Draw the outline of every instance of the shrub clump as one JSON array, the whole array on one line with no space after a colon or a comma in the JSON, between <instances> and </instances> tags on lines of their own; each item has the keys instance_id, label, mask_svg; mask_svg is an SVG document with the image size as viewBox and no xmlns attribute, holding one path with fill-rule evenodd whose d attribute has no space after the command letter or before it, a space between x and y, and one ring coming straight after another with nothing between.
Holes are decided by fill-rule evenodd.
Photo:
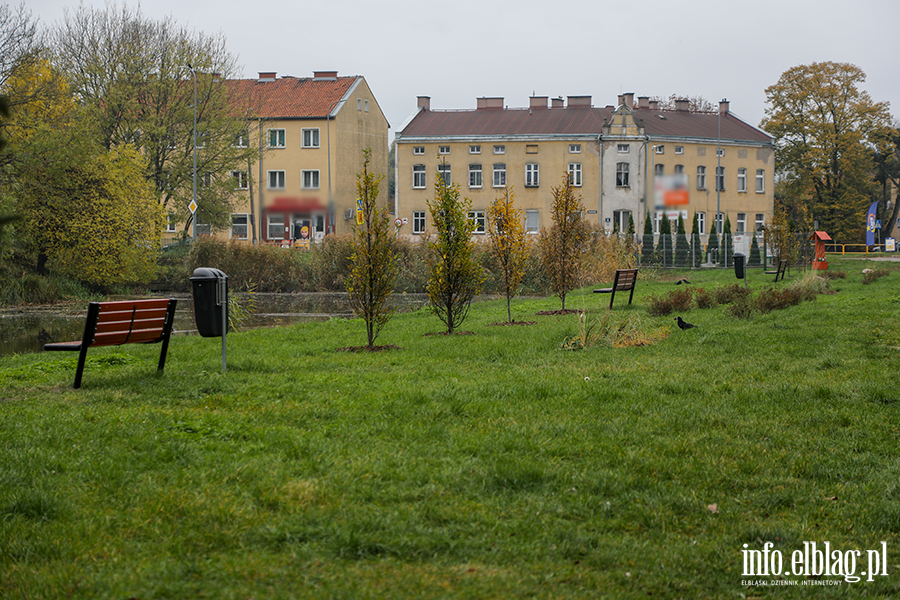
<instances>
[{"instance_id":1,"label":"shrub clump","mask_svg":"<svg viewBox=\"0 0 900 600\"><path fill-rule=\"evenodd\" d=\"M652 316L665 316L677 312L689 311L693 303L693 295L690 289L680 289L664 294L658 296L654 295L650 297L649 302L648 313Z\"/></svg>"},{"instance_id":2,"label":"shrub clump","mask_svg":"<svg viewBox=\"0 0 900 600\"><path fill-rule=\"evenodd\" d=\"M730 304L738 300L747 299L745 298L751 294L750 290L739 284L731 284L733 285L718 288L713 291L714 296L717 304Z\"/></svg>"},{"instance_id":3,"label":"shrub clump","mask_svg":"<svg viewBox=\"0 0 900 600\"><path fill-rule=\"evenodd\" d=\"M889 271L885 269L865 269L863 276L862 283L867 285L872 283L880 278L888 275Z\"/></svg>"},{"instance_id":4,"label":"shrub clump","mask_svg":"<svg viewBox=\"0 0 900 600\"><path fill-rule=\"evenodd\" d=\"M787 287L778 289L769 286L760 291L753 301L753 307L762 313L766 313L798 304L804 299L802 291L796 288L791 288Z\"/></svg>"},{"instance_id":5,"label":"shrub clump","mask_svg":"<svg viewBox=\"0 0 900 600\"><path fill-rule=\"evenodd\" d=\"M703 309L712 308L718 305L718 304L714 290L707 290L704 288L694 288L694 300L698 308Z\"/></svg>"}]
</instances>

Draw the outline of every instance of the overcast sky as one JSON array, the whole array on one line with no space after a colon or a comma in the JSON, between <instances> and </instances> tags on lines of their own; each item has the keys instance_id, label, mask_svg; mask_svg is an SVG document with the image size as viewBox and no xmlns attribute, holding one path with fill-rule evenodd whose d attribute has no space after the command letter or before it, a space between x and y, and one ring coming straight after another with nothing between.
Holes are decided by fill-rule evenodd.
<instances>
[{"instance_id":1,"label":"overcast sky","mask_svg":"<svg viewBox=\"0 0 900 600\"><path fill-rule=\"evenodd\" d=\"M263 71L275 71L280 75L310 76L314 70L337 70L340 75L364 75L391 125L391 138L415 108L417 95L430 95L433 109L473 109L478 96L502 96L509 107L526 107L531 94L546 96L592 95L595 107L615 104L618 93L633 92L638 96L699 95L713 102L727 97L732 112L757 127L766 111L765 91L789 67L823 61L850 62L868 74L863 86L876 101L891 101L892 114L900 117L900 2L896 0L756 0L748 3L729 0L649 0L605 2L601 0L458 0L447 2L396 0L332 0L300 2L268 0L153 0L140 3L143 14L154 19L172 16L178 23L210 34L223 33L248 79ZM52 26L80 5L76 0L30 0L25 3L43 26ZM85 0L84 4L103 8L105 1Z\"/></svg>"}]
</instances>

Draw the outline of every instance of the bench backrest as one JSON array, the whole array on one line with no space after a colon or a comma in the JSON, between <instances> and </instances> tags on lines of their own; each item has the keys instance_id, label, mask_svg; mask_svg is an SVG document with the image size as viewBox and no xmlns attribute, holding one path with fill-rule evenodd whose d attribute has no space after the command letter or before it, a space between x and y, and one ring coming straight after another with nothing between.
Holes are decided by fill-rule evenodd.
<instances>
[{"instance_id":1,"label":"bench backrest","mask_svg":"<svg viewBox=\"0 0 900 600\"><path fill-rule=\"evenodd\" d=\"M617 270L613 287L618 291L629 290L634 286L637 276L638 269L625 269L621 270Z\"/></svg>"},{"instance_id":2,"label":"bench backrest","mask_svg":"<svg viewBox=\"0 0 900 600\"><path fill-rule=\"evenodd\" d=\"M88 345L95 346L107 346L131 343L152 343L161 341L171 327L171 322L174 317L174 301L169 299L153 299L149 300L115 301L111 302L91 302L88 311L88 324L96 313L92 339Z\"/></svg>"}]
</instances>

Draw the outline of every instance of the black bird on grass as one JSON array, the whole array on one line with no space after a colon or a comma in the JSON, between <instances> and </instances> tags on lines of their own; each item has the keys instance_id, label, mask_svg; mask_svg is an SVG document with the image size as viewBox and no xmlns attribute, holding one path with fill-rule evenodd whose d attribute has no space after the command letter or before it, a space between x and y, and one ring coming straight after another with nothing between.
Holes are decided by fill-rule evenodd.
<instances>
[{"instance_id":1,"label":"black bird on grass","mask_svg":"<svg viewBox=\"0 0 900 600\"><path fill-rule=\"evenodd\" d=\"M696 327L696 326L685 321L679 316L680 317L674 317L677 322L679 328L683 330L685 330Z\"/></svg>"},{"instance_id":2,"label":"black bird on grass","mask_svg":"<svg viewBox=\"0 0 900 600\"><path fill-rule=\"evenodd\" d=\"M686 279L679 279L676 283L676 285L689 284L690 284L690 281Z\"/></svg>"}]
</instances>

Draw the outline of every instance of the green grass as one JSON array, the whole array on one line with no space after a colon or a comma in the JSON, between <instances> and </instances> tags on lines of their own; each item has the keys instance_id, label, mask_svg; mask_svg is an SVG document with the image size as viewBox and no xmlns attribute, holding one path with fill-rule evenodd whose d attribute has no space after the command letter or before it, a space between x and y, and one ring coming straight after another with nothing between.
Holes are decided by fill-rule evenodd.
<instances>
[{"instance_id":1,"label":"green grass","mask_svg":"<svg viewBox=\"0 0 900 600\"><path fill-rule=\"evenodd\" d=\"M768 314L737 320L722 306L682 313L697 329L677 330L652 346L613 348L601 343L578 352L559 349L578 332L578 316L535 317L536 311L559 308L558 299L518 299L513 306L515 320L539 321L535 326L489 326L505 319L505 301L476 304L463 327L476 335L425 336L442 328L427 310L394 317L377 342L403 348L377 354L337 352L337 348L366 343L363 322L338 320L228 335L228 373L221 374L220 339L173 338L164 376L155 374L158 345L92 350L81 390L71 390L76 356L51 353L0 358L0 598L572 598L576 597L723 598L896 597L900 592L900 296L896 271L864 287L861 271L873 262L830 260L848 278L829 282L837 293ZM758 551L768 541L789 560L805 540L863 552L888 544L889 576L837 586L747 587L742 574L742 545ZM683 275L707 289L735 283L731 271L693 271L640 277L632 307L617 297L616 314L635 317L648 328L673 328L672 317L647 316L648 297L668 292ZM586 289L567 298L567 306L590 309L589 318L599 317L609 300ZM751 270L750 286L760 290L771 278ZM803 276L793 270L785 285Z\"/></svg>"}]
</instances>

